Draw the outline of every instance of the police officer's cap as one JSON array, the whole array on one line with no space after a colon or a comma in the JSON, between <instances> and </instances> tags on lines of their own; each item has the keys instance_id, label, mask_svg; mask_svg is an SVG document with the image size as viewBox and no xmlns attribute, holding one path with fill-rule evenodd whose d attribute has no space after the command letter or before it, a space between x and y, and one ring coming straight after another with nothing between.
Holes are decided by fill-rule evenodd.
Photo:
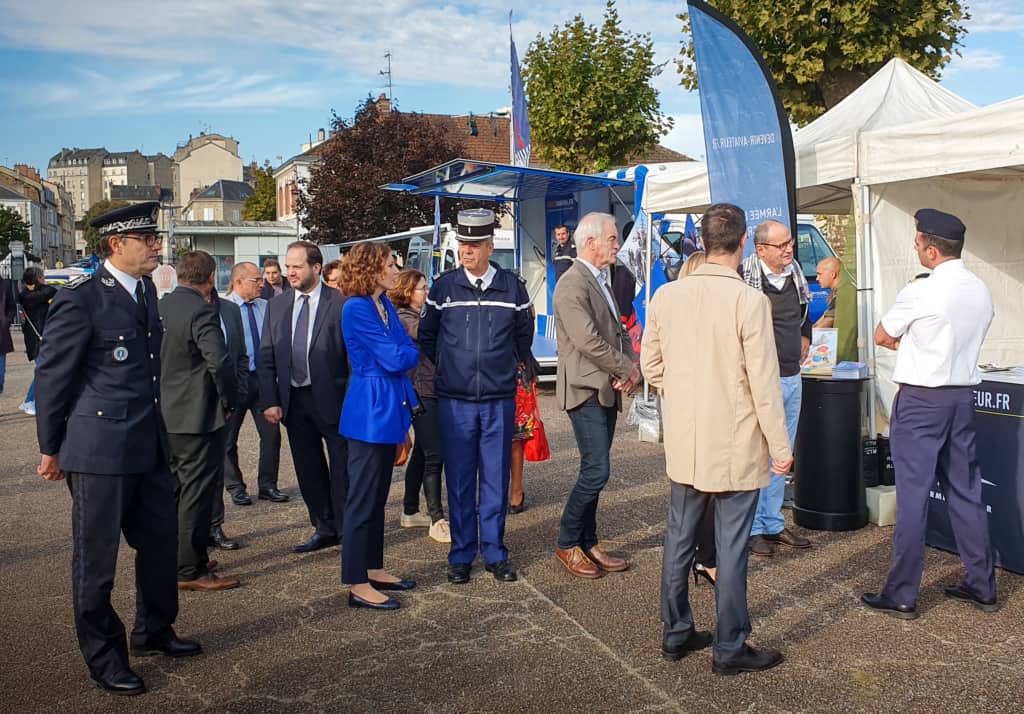
<instances>
[{"instance_id":1,"label":"police officer's cap","mask_svg":"<svg viewBox=\"0 0 1024 714\"><path fill-rule=\"evenodd\" d=\"M460 210L458 214L457 240L461 242L480 242L493 238L495 215L492 210L483 208Z\"/></svg>"},{"instance_id":2,"label":"police officer's cap","mask_svg":"<svg viewBox=\"0 0 1024 714\"><path fill-rule=\"evenodd\" d=\"M92 220L90 225L96 228L101 237L122 234L135 234L154 233L158 232L158 221L160 206L159 202L150 201L116 209L108 212Z\"/></svg>"},{"instance_id":3,"label":"police officer's cap","mask_svg":"<svg viewBox=\"0 0 1024 714\"><path fill-rule=\"evenodd\" d=\"M963 242L966 228L959 218L951 214L934 209L927 208L918 210L915 216L918 231L927 234L952 241Z\"/></svg>"}]
</instances>

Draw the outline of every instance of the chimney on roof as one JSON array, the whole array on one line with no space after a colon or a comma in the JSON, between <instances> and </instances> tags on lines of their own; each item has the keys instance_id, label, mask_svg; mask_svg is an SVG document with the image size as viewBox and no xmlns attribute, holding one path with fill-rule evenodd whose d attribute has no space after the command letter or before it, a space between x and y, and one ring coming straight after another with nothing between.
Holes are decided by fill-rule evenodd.
<instances>
[{"instance_id":1,"label":"chimney on roof","mask_svg":"<svg viewBox=\"0 0 1024 714\"><path fill-rule=\"evenodd\" d=\"M19 164L14 164L14 168L17 173L25 177L33 180L37 182L41 180L38 170L25 164Z\"/></svg>"},{"instance_id":2,"label":"chimney on roof","mask_svg":"<svg viewBox=\"0 0 1024 714\"><path fill-rule=\"evenodd\" d=\"M325 141L325 129L321 127L318 131L317 138L318 142L322 142Z\"/></svg>"},{"instance_id":3,"label":"chimney on roof","mask_svg":"<svg viewBox=\"0 0 1024 714\"><path fill-rule=\"evenodd\" d=\"M379 96L376 102L376 106L379 113L387 113L391 111L391 102L388 98L386 94L382 92Z\"/></svg>"}]
</instances>

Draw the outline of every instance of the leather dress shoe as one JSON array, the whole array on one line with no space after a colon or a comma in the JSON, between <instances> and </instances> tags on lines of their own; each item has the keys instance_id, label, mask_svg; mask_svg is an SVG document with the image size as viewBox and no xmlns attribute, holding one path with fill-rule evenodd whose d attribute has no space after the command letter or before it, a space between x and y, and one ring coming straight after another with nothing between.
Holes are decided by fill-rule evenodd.
<instances>
[{"instance_id":1,"label":"leather dress shoe","mask_svg":"<svg viewBox=\"0 0 1024 714\"><path fill-rule=\"evenodd\" d=\"M497 561L497 562L485 565L485 570L493 575L495 579L500 582L513 582L519 580L514 566L507 560Z\"/></svg>"},{"instance_id":2,"label":"leather dress shoe","mask_svg":"<svg viewBox=\"0 0 1024 714\"><path fill-rule=\"evenodd\" d=\"M193 656L203 653L201 645L197 642L173 636L163 643L155 644L149 644L139 647L131 646L131 655L135 657L144 657L162 655L175 658Z\"/></svg>"},{"instance_id":3,"label":"leather dress shoe","mask_svg":"<svg viewBox=\"0 0 1024 714\"><path fill-rule=\"evenodd\" d=\"M207 574L190 581L179 581L177 584L178 589L206 592L212 592L235 588L239 587L240 583L237 579L229 578L221 578L211 573Z\"/></svg>"},{"instance_id":4,"label":"leather dress shoe","mask_svg":"<svg viewBox=\"0 0 1024 714\"><path fill-rule=\"evenodd\" d=\"M667 644L663 642L662 647L662 654L663 658L669 661L677 661L683 658L690 652L704 649L711 645L712 641L712 634L708 631L701 631L691 630L686 640L678 644Z\"/></svg>"},{"instance_id":5,"label":"leather dress shoe","mask_svg":"<svg viewBox=\"0 0 1024 714\"><path fill-rule=\"evenodd\" d=\"M231 494L231 499L234 504L238 506L248 506L252 505L252 499L244 489Z\"/></svg>"},{"instance_id":6,"label":"leather dress shoe","mask_svg":"<svg viewBox=\"0 0 1024 714\"><path fill-rule=\"evenodd\" d=\"M258 495L258 500L268 500L272 502L279 503L287 502L291 499L289 496L276 488L260 489Z\"/></svg>"},{"instance_id":7,"label":"leather dress shoe","mask_svg":"<svg viewBox=\"0 0 1024 714\"><path fill-rule=\"evenodd\" d=\"M620 572L628 570L629 564L625 559L609 555L602 548L599 543L585 553L591 561L598 566L599 569L606 572Z\"/></svg>"},{"instance_id":8,"label":"leather dress shoe","mask_svg":"<svg viewBox=\"0 0 1024 714\"><path fill-rule=\"evenodd\" d=\"M416 582L411 580L400 580L396 582L388 582L369 579L369 584L379 591L408 591L416 588Z\"/></svg>"},{"instance_id":9,"label":"leather dress shoe","mask_svg":"<svg viewBox=\"0 0 1024 714\"><path fill-rule=\"evenodd\" d=\"M560 548L556 548L555 554L558 559L570 573L578 577L586 579L595 579L603 576L603 572L583 551L579 546L575 546L567 550Z\"/></svg>"},{"instance_id":10,"label":"leather dress shoe","mask_svg":"<svg viewBox=\"0 0 1024 714\"><path fill-rule=\"evenodd\" d=\"M784 528L779 534L765 534L761 537L770 542L779 544L798 549L803 549L811 547L811 541L805 537L795 534L788 529Z\"/></svg>"},{"instance_id":11,"label":"leather dress shoe","mask_svg":"<svg viewBox=\"0 0 1024 714\"><path fill-rule=\"evenodd\" d=\"M754 672L766 670L781 664L784 660L784 656L776 650L767 648L757 650L745 644L738 652L726 658L713 658L712 669L715 674L724 675L735 675L745 672Z\"/></svg>"},{"instance_id":12,"label":"leather dress shoe","mask_svg":"<svg viewBox=\"0 0 1024 714\"><path fill-rule=\"evenodd\" d=\"M775 545L762 535L755 535L750 538L749 543L750 554L761 557L772 557L775 553Z\"/></svg>"},{"instance_id":13,"label":"leather dress shoe","mask_svg":"<svg viewBox=\"0 0 1024 714\"><path fill-rule=\"evenodd\" d=\"M360 608L380 610L396 610L400 608L400 601L390 598L381 603L378 603L366 600L350 592L348 600L348 606L352 608Z\"/></svg>"},{"instance_id":14,"label":"leather dress shoe","mask_svg":"<svg viewBox=\"0 0 1024 714\"><path fill-rule=\"evenodd\" d=\"M340 540L335 536L323 536L315 532L307 541L292 547L292 552L299 553L313 552L321 549L338 545Z\"/></svg>"},{"instance_id":15,"label":"leather dress shoe","mask_svg":"<svg viewBox=\"0 0 1024 714\"><path fill-rule=\"evenodd\" d=\"M471 564L451 564L448 566L447 577L450 584L464 584L470 581Z\"/></svg>"},{"instance_id":16,"label":"leather dress shoe","mask_svg":"<svg viewBox=\"0 0 1024 714\"><path fill-rule=\"evenodd\" d=\"M967 602L986 612L992 613L997 611L999 607L995 598L986 601L965 588L961 585L957 585L944 588L944 592L947 597Z\"/></svg>"},{"instance_id":17,"label":"leather dress shoe","mask_svg":"<svg viewBox=\"0 0 1024 714\"><path fill-rule=\"evenodd\" d=\"M211 529L209 538L211 546L226 550L234 550L239 548L240 544L236 541L229 539L224 532L222 526L216 526Z\"/></svg>"},{"instance_id":18,"label":"leather dress shoe","mask_svg":"<svg viewBox=\"0 0 1024 714\"><path fill-rule=\"evenodd\" d=\"M143 694L146 690L144 682L138 675L129 669L116 674L110 677L102 677L95 675L91 676L92 681L100 688L112 694L122 696L131 696Z\"/></svg>"},{"instance_id":19,"label":"leather dress shoe","mask_svg":"<svg viewBox=\"0 0 1024 714\"><path fill-rule=\"evenodd\" d=\"M899 619L911 620L918 618L918 612L914 606L897 604L882 594L870 593L864 593L861 598L862 603L870 608L890 615Z\"/></svg>"}]
</instances>

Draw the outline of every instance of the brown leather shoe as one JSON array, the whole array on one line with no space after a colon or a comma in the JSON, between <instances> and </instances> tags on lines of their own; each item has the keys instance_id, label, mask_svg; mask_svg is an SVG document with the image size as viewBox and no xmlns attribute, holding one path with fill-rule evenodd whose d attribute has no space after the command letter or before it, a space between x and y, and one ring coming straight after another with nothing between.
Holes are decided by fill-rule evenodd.
<instances>
[{"instance_id":1,"label":"brown leather shoe","mask_svg":"<svg viewBox=\"0 0 1024 714\"><path fill-rule=\"evenodd\" d=\"M764 539L770 542L779 544L794 548L802 549L811 547L811 542L805 537L794 534L788 529L783 528L783 531L777 534L767 534L763 535Z\"/></svg>"},{"instance_id":2,"label":"brown leather shoe","mask_svg":"<svg viewBox=\"0 0 1024 714\"><path fill-rule=\"evenodd\" d=\"M750 554L761 557L772 557L775 553L775 548L774 544L761 535L751 536L749 543Z\"/></svg>"},{"instance_id":3,"label":"brown leather shoe","mask_svg":"<svg viewBox=\"0 0 1024 714\"><path fill-rule=\"evenodd\" d=\"M571 574L586 579L594 579L602 577L603 573L601 569L591 561L578 545L568 550L557 548L555 552L556 556Z\"/></svg>"},{"instance_id":4,"label":"brown leather shoe","mask_svg":"<svg viewBox=\"0 0 1024 714\"><path fill-rule=\"evenodd\" d=\"M211 573L205 575L191 581L179 581L177 585L178 589L208 592L230 589L238 587L240 583L237 579L229 578L221 578Z\"/></svg>"},{"instance_id":5,"label":"brown leather shoe","mask_svg":"<svg viewBox=\"0 0 1024 714\"><path fill-rule=\"evenodd\" d=\"M585 553L600 570L607 572L621 572L629 569L629 564L625 559L617 557L611 556L604 551L602 547L598 544Z\"/></svg>"}]
</instances>

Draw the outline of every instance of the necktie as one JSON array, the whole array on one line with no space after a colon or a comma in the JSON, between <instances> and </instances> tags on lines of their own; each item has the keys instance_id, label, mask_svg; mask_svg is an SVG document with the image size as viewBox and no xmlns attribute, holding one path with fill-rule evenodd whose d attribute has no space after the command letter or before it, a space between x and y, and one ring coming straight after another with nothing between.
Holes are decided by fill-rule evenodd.
<instances>
[{"instance_id":1,"label":"necktie","mask_svg":"<svg viewBox=\"0 0 1024 714\"><path fill-rule=\"evenodd\" d=\"M137 314L140 321L145 324L147 322L148 316L147 306L144 287L142 281L140 280L136 282L135 297L137 304Z\"/></svg>"},{"instance_id":2,"label":"necktie","mask_svg":"<svg viewBox=\"0 0 1024 714\"><path fill-rule=\"evenodd\" d=\"M605 298L613 314L618 319L618 311L611 291L609 273L608 268L605 268L600 271L599 282L602 286Z\"/></svg>"},{"instance_id":3,"label":"necktie","mask_svg":"<svg viewBox=\"0 0 1024 714\"><path fill-rule=\"evenodd\" d=\"M309 314L309 295L300 295L302 302L293 335L292 356L292 378L295 384L302 385L308 380L308 366L307 361Z\"/></svg>"},{"instance_id":4,"label":"necktie","mask_svg":"<svg viewBox=\"0 0 1024 714\"><path fill-rule=\"evenodd\" d=\"M249 301L246 305L248 313L249 330L250 334L250 340L252 344L252 356L251 363L253 367L253 372L257 368L259 359L259 347L260 337L258 325L255 315L254 304Z\"/></svg>"},{"instance_id":5,"label":"necktie","mask_svg":"<svg viewBox=\"0 0 1024 714\"><path fill-rule=\"evenodd\" d=\"M482 292L483 290L483 282L482 278L477 278L476 283L476 287L478 291Z\"/></svg>"}]
</instances>

